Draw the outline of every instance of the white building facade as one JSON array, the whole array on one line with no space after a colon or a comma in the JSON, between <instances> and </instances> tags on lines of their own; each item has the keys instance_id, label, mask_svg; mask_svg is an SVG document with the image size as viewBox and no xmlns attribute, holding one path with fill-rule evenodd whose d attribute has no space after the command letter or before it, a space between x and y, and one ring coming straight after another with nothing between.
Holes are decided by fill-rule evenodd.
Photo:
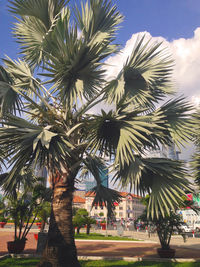
<instances>
[{"instance_id":1,"label":"white building facade","mask_svg":"<svg viewBox=\"0 0 200 267\"><path fill-rule=\"evenodd\" d=\"M122 218L126 220L129 219L136 220L143 212L145 208L145 207L141 202L141 197L130 193L124 192L120 192L121 197L121 202L119 203L115 203L115 218L118 219L122 219ZM92 207L92 203L94 198L94 193L88 192L85 197L86 202L85 203L85 207L90 214L90 216L91 216L99 217L101 213L101 217L106 217L107 215L107 208L104 206L98 206Z\"/></svg>"}]
</instances>

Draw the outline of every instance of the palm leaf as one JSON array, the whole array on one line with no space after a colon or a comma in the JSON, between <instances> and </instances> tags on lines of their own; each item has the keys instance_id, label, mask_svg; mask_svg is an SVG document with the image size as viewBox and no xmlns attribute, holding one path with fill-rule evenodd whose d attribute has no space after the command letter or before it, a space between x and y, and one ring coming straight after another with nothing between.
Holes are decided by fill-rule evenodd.
<instances>
[{"instance_id":1,"label":"palm leaf","mask_svg":"<svg viewBox=\"0 0 200 267\"><path fill-rule=\"evenodd\" d=\"M80 12L77 7L75 13L77 21L78 26L81 31L82 36L86 41L88 43L93 46L98 46L103 52L102 58L106 56L112 52L116 52L116 45L111 44L115 37L115 33L118 28L118 26L122 21L123 18L117 10L116 6L111 6L111 2L103 0L90 0L90 3L86 2L84 6L82 3L82 12Z\"/></svg>"},{"instance_id":2,"label":"palm leaf","mask_svg":"<svg viewBox=\"0 0 200 267\"><path fill-rule=\"evenodd\" d=\"M51 130L51 126L47 127L42 127L31 123L21 118L15 116L7 115L6 122L3 122L5 126L0 129L0 147L7 153L7 157L10 158L9 163L10 167L12 166L9 176L9 180L10 182L15 179L15 174L20 172L21 169L26 166L29 167L38 166L43 167L45 166L53 171L60 168L60 164L70 164L74 156L72 151L74 146L68 142L66 136L65 139L60 135L56 133Z\"/></svg>"},{"instance_id":3,"label":"palm leaf","mask_svg":"<svg viewBox=\"0 0 200 267\"><path fill-rule=\"evenodd\" d=\"M134 111L124 111L121 109L115 112L111 111L106 114L102 109L102 114L94 116L88 122L88 129L90 133L89 140L89 147L91 151L103 153L103 151L111 156L115 154L115 163L119 164L123 167L125 164L129 164L129 162L134 161L135 155L140 154L145 152L145 149L149 148L154 149L159 148L159 142L168 143L170 142L169 138L161 133L164 129L158 124L162 122L164 124L162 116L158 113L154 116L150 115L145 115L143 110L138 109Z\"/></svg>"},{"instance_id":4,"label":"palm leaf","mask_svg":"<svg viewBox=\"0 0 200 267\"><path fill-rule=\"evenodd\" d=\"M183 166L183 163L181 162L163 158L144 158L137 156L133 162L121 169L119 168L114 178L114 182L119 182L123 188L129 186L130 186L130 190L133 186L137 192L144 195L144 194L149 193L150 197L148 208L148 216L154 217L158 217L159 211L161 212L163 216L167 213L168 215L170 210L174 210L182 204L183 204L183 200L182 196L185 195L185 191L191 191L190 185L186 177L186 171Z\"/></svg>"},{"instance_id":5,"label":"palm leaf","mask_svg":"<svg viewBox=\"0 0 200 267\"><path fill-rule=\"evenodd\" d=\"M115 79L107 83L106 93L108 104L113 102L117 104L123 99L132 98L132 103L136 104L140 104L143 106L154 106L154 103L163 98L167 94L172 93L171 88L172 86L170 81L172 72L172 61L170 56L165 50L160 48L161 43L157 44L150 44L151 39L145 43L144 41L145 36L137 40L134 48L131 55L127 60L123 68Z\"/></svg>"},{"instance_id":6,"label":"palm leaf","mask_svg":"<svg viewBox=\"0 0 200 267\"><path fill-rule=\"evenodd\" d=\"M14 113L21 108L22 104L21 100L18 95L13 88L14 81L9 73L4 67L0 66L0 103L1 113L3 114L10 113L14 112Z\"/></svg>"},{"instance_id":7,"label":"palm leaf","mask_svg":"<svg viewBox=\"0 0 200 267\"><path fill-rule=\"evenodd\" d=\"M48 46L48 42L51 42L51 32L56 23L56 18L57 16L65 5L67 1L62 0L58 1L54 0L31 0L27 1L23 0L17 0L13 1L8 1L11 3L10 10L15 13L21 16L21 19L18 18L18 23L15 24L14 35L17 39L21 46L21 53L25 55L25 58L30 64L35 66L40 64L47 56L51 51Z\"/></svg>"},{"instance_id":8,"label":"palm leaf","mask_svg":"<svg viewBox=\"0 0 200 267\"><path fill-rule=\"evenodd\" d=\"M191 131L192 127L192 123L190 119L189 113L192 109L191 105L187 103L184 99L185 98L176 98L178 99L170 100L159 108L158 111L162 111L161 112L164 116L163 121L164 122L159 125L166 129L166 134L171 136L172 139L175 144L179 147L190 140L192 136Z\"/></svg>"},{"instance_id":9,"label":"palm leaf","mask_svg":"<svg viewBox=\"0 0 200 267\"><path fill-rule=\"evenodd\" d=\"M46 27L46 28L50 28L52 19L56 16L67 3L69 1L63 0L14 0L9 0L10 5L9 7L11 12L12 12L21 16L32 16L40 20Z\"/></svg>"}]
</instances>

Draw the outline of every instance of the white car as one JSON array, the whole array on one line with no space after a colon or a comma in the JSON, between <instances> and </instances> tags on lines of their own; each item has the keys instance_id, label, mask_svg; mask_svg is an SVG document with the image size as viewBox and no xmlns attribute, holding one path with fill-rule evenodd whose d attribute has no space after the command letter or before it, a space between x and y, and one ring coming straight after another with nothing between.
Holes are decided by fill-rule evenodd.
<instances>
[{"instance_id":1,"label":"white car","mask_svg":"<svg viewBox=\"0 0 200 267\"><path fill-rule=\"evenodd\" d=\"M179 228L183 231L181 232L192 232L192 228L187 225L183 225Z\"/></svg>"},{"instance_id":2,"label":"white car","mask_svg":"<svg viewBox=\"0 0 200 267\"><path fill-rule=\"evenodd\" d=\"M194 231L195 229L198 233L200 230L200 221L196 221L194 224Z\"/></svg>"}]
</instances>

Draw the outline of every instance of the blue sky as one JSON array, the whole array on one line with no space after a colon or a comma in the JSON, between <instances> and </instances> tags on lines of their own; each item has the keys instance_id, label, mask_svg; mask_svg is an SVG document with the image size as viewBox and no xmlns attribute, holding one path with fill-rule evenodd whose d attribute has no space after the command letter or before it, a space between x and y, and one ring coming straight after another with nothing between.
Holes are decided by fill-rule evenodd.
<instances>
[{"instance_id":1,"label":"blue sky","mask_svg":"<svg viewBox=\"0 0 200 267\"><path fill-rule=\"evenodd\" d=\"M123 46L133 33L144 31L150 32L152 36L161 36L165 38L169 41L179 38L191 38L195 29L200 26L200 0L166 0L168 1L160 0L114 0L119 10L125 17L118 35L117 40ZM12 39L11 30L13 19L8 11L6 6L9 2L6 0L0 0L0 29L1 37L0 48L1 58L5 53L12 57L16 55L16 50L17 46ZM76 1L71 0L71 6Z\"/></svg>"},{"instance_id":2,"label":"blue sky","mask_svg":"<svg viewBox=\"0 0 200 267\"><path fill-rule=\"evenodd\" d=\"M141 32L146 33L147 37L152 37L154 41L162 40L166 46L168 46L175 60L175 65L174 78L179 96L181 94L183 94L190 100L196 103L200 103L200 16L200 0L112 0L117 5L118 9L125 17L117 36L117 43L122 45L122 52L120 56L115 56L108 61L116 64L116 68L111 73L119 71L119 63L123 64L131 48L134 44L137 34ZM0 57L2 58L6 54L13 59L17 57L18 46L12 37L11 32L12 24L14 20L8 11L6 6L8 2L7 0L0 0L0 31L1 35L0 48ZM69 5L73 5L75 1L71 0ZM183 158L188 158L187 151Z\"/></svg>"}]
</instances>

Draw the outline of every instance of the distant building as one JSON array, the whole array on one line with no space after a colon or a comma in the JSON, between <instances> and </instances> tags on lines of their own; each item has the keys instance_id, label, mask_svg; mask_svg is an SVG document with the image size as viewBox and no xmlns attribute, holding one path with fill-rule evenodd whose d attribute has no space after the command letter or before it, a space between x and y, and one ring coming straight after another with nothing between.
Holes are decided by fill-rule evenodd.
<instances>
[{"instance_id":1,"label":"distant building","mask_svg":"<svg viewBox=\"0 0 200 267\"><path fill-rule=\"evenodd\" d=\"M85 208L85 203L86 201L84 200L86 199L79 196L76 196L76 194L73 198L73 207L78 208L78 209L81 208Z\"/></svg>"},{"instance_id":2,"label":"distant building","mask_svg":"<svg viewBox=\"0 0 200 267\"><path fill-rule=\"evenodd\" d=\"M160 149L154 150L149 151L147 154L148 157L154 157L163 158L167 158L175 160L179 160L179 157L180 151L177 151L175 147L175 145L173 142L171 145L167 146L166 145L162 145Z\"/></svg>"},{"instance_id":3,"label":"distant building","mask_svg":"<svg viewBox=\"0 0 200 267\"><path fill-rule=\"evenodd\" d=\"M145 207L141 202L141 197L137 195L125 192L119 192L122 197L122 198L120 203L115 203L115 218L118 219L122 219L120 218L126 219L130 218L135 220L136 219L142 214L145 208ZM103 213L103 217L107 217L107 208L104 206L94 206L92 209L92 203L94 199L95 195L93 192L87 192L85 198L86 202L85 203L85 207L90 214L90 216L99 216L99 213Z\"/></svg>"}]
</instances>

